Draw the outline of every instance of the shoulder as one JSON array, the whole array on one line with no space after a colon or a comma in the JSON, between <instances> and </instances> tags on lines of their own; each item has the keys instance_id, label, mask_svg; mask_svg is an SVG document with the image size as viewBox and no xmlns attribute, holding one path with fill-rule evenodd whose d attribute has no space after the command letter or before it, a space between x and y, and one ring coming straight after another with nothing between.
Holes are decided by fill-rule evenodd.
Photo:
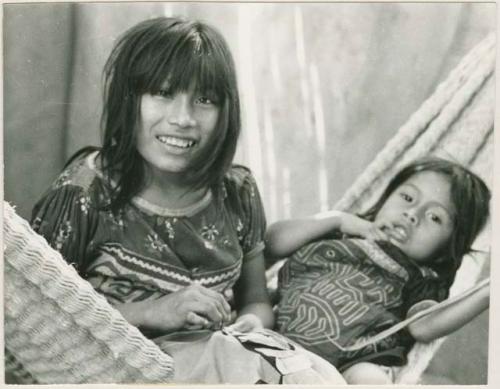
<instances>
[{"instance_id":1,"label":"shoulder","mask_svg":"<svg viewBox=\"0 0 500 389\"><path fill-rule=\"evenodd\" d=\"M95 155L89 154L73 161L65 168L51 185L45 192L35 205L34 210L36 212L48 207L65 209L75 204L79 207L83 207L87 210L97 208L101 205L108 202L109 193L105 181L98 169L96 169L94 163Z\"/></svg>"},{"instance_id":2,"label":"shoulder","mask_svg":"<svg viewBox=\"0 0 500 389\"><path fill-rule=\"evenodd\" d=\"M53 183L51 187L52 190L59 190L65 187L69 187L86 192L89 191L93 184L97 181L102 181L102 174L96 166L96 159L97 153L92 153L81 157L72 162L70 165L65 168Z\"/></svg>"},{"instance_id":3,"label":"shoulder","mask_svg":"<svg viewBox=\"0 0 500 389\"><path fill-rule=\"evenodd\" d=\"M255 182L254 176L249 168L243 165L235 164L231 166L231 167L224 177L225 182L238 186L242 186L249 182Z\"/></svg>"},{"instance_id":4,"label":"shoulder","mask_svg":"<svg viewBox=\"0 0 500 389\"><path fill-rule=\"evenodd\" d=\"M257 186L256 181L251 171L248 167L241 165L234 164L229 170L224 177L224 188L227 195L236 194L240 195L246 193L252 197L256 195L257 191Z\"/></svg>"}]
</instances>

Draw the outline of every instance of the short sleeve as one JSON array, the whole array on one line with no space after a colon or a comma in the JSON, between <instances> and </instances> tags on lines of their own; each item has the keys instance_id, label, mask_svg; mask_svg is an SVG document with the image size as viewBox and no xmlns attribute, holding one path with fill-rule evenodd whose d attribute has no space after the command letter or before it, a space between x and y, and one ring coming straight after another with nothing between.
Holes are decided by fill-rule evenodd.
<instances>
[{"instance_id":1,"label":"short sleeve","mask_svg":"<svg viewBox=\"0 0 500 389\"><path fill-rule=\"evenodd\" d=\"M409 307L406 316L408 318L413 316L419 312L427 309L439 303L435 300L429 300L431 299L427 300L422 300Z\"/></svg>"},{"instance_id":2,"label":"short sleeve","mask_svg":"<svg viewBox=\"0 0 500 389\"><path fill-rule=\"evenodd\" d=\"M241 166L234 166L231 173L238 195L237 201L239 210L237 217L237 230L238 236L245 258L248 259L253 257L263 251L264 247L264 237L266 226L266 221L265 214L260 195L256 182L251 172L248 168Z\"/></svg>"},{"instance_id":3,"label":"short sleeve","mask_svg":"<svg viewBox=\"0 0 500 389\"><path fill-rule=\"evenodd\" d=\"M404 310L405 315L408 317L429 306L442 301L448 297L448 290L444 286L442 281L436 276L426 275L428 276L419 277L412 282L410 281L406 286L403 292Z\"/></svg>"},{"instance_id":4,"label":"short sleeve","mask_svg":"<svg viewBox=\"0 0 500 389\"><path fill-rule=\"evenodd\" d=\"M82 188L70 185L65 185L47 192L33 208L31 223L33 229L45 238L52 247L61 253L64 259L75 267L79 273L83 274L89 247L96 222L96 216L90 198Z\"/></svg>"}]
</instances>

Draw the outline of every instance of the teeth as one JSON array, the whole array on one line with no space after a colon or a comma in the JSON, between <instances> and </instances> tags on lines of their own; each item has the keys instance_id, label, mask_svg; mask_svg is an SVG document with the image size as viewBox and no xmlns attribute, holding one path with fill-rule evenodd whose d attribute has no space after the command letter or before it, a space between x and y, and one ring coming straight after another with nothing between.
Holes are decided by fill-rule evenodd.
<instances>
[{"instance_id":1,"label":"teeth","mask_svg":"<svg viewBox=\"0 0 500 389\"><path fill-rule=\"evenodd\" d=\"M395 232L401 237L405 239L407 238L407 236L406 232L402 227L396 226L394 229Z\"/></svg>"},{"instance_id":2,"label":"teeth","mask_svg":"<svg viewBox=\"0 0 500 389\"><path fill-rule=\"evenodd\" d=\"M169 145L182 148L187 148L192 147L195 143L195 142L191 140L187 140L169 136L158 136L157 138L163 143Z\"/></svg>"}]
</instances>

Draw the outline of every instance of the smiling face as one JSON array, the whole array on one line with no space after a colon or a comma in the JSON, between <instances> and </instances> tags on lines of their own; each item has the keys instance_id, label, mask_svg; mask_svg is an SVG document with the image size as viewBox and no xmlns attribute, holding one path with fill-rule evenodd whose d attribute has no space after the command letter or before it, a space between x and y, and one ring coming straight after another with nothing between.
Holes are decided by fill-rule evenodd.
<instances>
[{"instance_id":1,"label":"smiling face","mask_svg":"<svg viewBox=\"0 0 500 389\"><path fill-rule=\"evenodd\" d=\"M392 243L398 247L408 256L418 262L422 262L434 259L442 253L450 239L454 228L454 207L451 201L451 184L445 175L429 171L423 171L412 176L398 187L389 196L375 217L375 222L384 222L392 226L385 228Z\"/></svg>"},{"instance_id":2,"label":"smiling face","mask_svg":"<svg viewBox=\"0 0 500 389\"><path fill-rule=\"evenodd\" d=\"M140 111L140 123L137 134L137 149L151 169L154 177L159 177L171 174L181 174L187 172L192 166L192 162L207 148L214 133L218 122L220 107L215 97L197 91L193 85L186 91L170 92L167 87L161 89L155 94L145 94L141 96Z\"/></svg>"}]
</instances>

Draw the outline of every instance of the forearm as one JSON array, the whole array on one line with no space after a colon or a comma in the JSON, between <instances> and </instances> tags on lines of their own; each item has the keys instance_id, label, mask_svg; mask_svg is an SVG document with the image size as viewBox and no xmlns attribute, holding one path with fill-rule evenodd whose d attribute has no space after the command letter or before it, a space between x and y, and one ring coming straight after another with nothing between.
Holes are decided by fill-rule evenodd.
<instances>
[{"instance_id":1,"label":"forearm","mask_svg":"<svg viewBox=\"0 0 500 389\"><path fill-rule=\"evenodd\" d=\"M408 326L408 330L417 341L428 342L447 335L457 330L466 324L489 307L489 284L461 300L457 301L441 310L436 311L417 320Z\"/></svg>"},{"instance_id":2,"label":"forearm","mask_svg":"<svg viewBox=\"0 0 500 389\"><path fill-rule=\"evenodd\" d=\"M305 218L282 221L277 222L271 225L266 234L266 249L265 253L268 258L282 258L290 255L301 247L310 242L320 238L334 231L340 230L341 222L341 212L335 211L330 211Z\"/></svg>"},{"instance_id":3,"label":"forearm","mask_svg":"<svg viewBox=\"0 0 500 389\"><path fill-rule=\"evenodd\" d=\"M264 258L263 254L259 253L254 257L244 259L241 271L240 277L234 288L235 304L239 318L245 314L253 314L258 317L264 327L271 328L274 324L274 317L266 285Z\"/></svg>"},{"instance_id":4,"label":"forearm","mask_svg":"<svg viewBox=\"0 0 500 389\"><path fill-rule=\"evenodd\" d=\"M222 294L197 284L192 284L181 289L156 299L147 300L138 302L127 303L116 306L125 319L134 326L149 329L159 330L165 332L170 332L189 327L209 328L216 324L228 323L230 320L230 307Z\"/></svg>"},{"instance_id":5,"label":"forearm","mask_svg":"<svg viewBox=\"0 0 500 389\"><path fill-rule=\"evenodd\" d=\"M265 302L258 302L252 303L247 305L241 309L238 313L238 317L242 316L246 314L253 314L259 318L262 324L266 328L273 328L274 324L274 314L272 308L270 304Z\"/></svg>"},{"instance_id":6,"label":"forearm","mask_svg":"<svg viewBox=\"0 0 500 389\"><path fill-rule=\"evenodd\" d=\"M149 305L148 301L141 301L139 302L126 303L115 306L116 309L120 312L127 322L137 327L151 328L151 320L149 320L150 312Z\"/></svg>"}]
</instances>

